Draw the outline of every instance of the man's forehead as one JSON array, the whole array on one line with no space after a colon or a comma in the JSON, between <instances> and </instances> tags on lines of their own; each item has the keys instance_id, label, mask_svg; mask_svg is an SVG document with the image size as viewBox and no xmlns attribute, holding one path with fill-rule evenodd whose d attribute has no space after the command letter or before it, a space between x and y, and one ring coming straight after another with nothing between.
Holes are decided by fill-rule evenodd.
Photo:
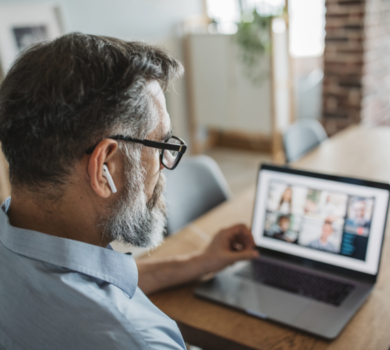
<instances>
[{"instance_id":1,"label":"man's forehead","mask_svg":"<svg viewBox=\"0 0 390 350\"><path fill-rule=\"evenodd\" d=\"M166 109L165 97L160 85L156 80L153 80L148 83L148 90L151 96L153 102L157 110L158 116L158 121L156 126L150 134L156 137L162 137L169 133L172 129L170 120L169 115Z\"/></svg>"},{"instance_id":2,"label":"man's forehead","mask_svg":"<svg viewBox=\"0 0 390 350\"><path fill-rule=\"evenodd\" d=\"M147 88L152 97L152 98L159 99L163 99L165 100L164 94L159 83L156 80L152 80L147 83Z\"/></svg>"},{"instance_id":3,"label":"man's forehead","mask_svg":"<svg viewBox=\"0 0 390 350\"><path fill-rule=\"evenodd\" d=\"M157 126L156 130L159 136L163 138L172 131L172 128L169 116L166 112L165 114L160 116L160 120L158 125Z\"/></svg>"}]
</instances>

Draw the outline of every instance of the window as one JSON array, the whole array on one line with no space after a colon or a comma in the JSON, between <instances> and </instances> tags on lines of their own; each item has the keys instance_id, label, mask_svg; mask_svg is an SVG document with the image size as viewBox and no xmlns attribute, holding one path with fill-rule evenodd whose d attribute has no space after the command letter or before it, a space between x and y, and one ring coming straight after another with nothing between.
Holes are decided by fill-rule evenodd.
<instances>
[{"instance_id":1,"label":"window","mask_svg":"<svg viewBox=\"0 0 390 350\"><path fill-rule=\"evenodd\" d=\"M276 15L281 13L281 10L285 4L285 0L207 0L208 14L210 18L215 19L218 23L227 22L236 22L240 20L240 15L241 11L245 13L246 12L252 12L256 8L259 14L266 16L271 15Z\"/></svg>"},{"instance_id":2,"label":"window","mask_svg":"<svg viewBox=\"0 0 390 350\"><path fill-rule=\"evenodd\" d=\"M297 57L321 56L323 54L325 33L325 0L289 0L290 33L290 52L292 56Z\"/></svg>"}]
</instances>

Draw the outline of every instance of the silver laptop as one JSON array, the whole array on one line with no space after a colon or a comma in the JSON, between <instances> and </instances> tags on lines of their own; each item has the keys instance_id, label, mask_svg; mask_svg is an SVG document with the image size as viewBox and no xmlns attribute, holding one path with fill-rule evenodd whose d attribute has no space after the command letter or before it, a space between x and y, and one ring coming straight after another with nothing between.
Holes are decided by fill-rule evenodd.
<instances>
[{"instance_id":1,"label":"silver laptop","mask_svg":"<svg viewBox=\"0 0 390 350\"><path fill-rule=\"evenodd\" d=\"M260 259L250 262L240 262L218 274L215 278L197 288L195 295L239 309L253 316L280 322L286 325L330 339L335 338L368 297L377 279L388 211L390 186L387 184L350 178L332 176L267 165L263 165L259 172L256 197L253 216L252 233L261 255Z\"/></svg>"}]
</instances>

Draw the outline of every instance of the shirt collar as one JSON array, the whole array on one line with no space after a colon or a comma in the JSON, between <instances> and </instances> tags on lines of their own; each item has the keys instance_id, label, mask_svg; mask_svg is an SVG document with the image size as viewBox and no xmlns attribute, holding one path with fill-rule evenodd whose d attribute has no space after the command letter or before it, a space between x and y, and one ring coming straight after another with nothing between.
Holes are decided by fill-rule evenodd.
<instances>
[{"instance_id":1,"label":"shirt collar","mask_svg":"<svg viewBox=\"0 0 390 350\"><path fill-rule=\"evenodd\" d=\"M107 249L93 245L69 239L61 238L35 231L17 228L10 225L8 217L6 214L10 205L10 197L2 204L0 212L0 241L10 250L18 254L65 268L100 279L114 285L119 288L132 298L136 290L138 282L138 273L136 264L132 256L113 251L110 245Z\"/></svg>"}]
</instances>

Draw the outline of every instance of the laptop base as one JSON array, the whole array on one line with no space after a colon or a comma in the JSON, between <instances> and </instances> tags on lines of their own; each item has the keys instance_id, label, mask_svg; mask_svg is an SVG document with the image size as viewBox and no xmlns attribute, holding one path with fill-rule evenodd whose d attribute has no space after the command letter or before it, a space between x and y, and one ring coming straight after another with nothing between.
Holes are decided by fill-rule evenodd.
<instances>
[{"instance_id":1,"label":"laptop base","mask_svg":"<svg viewBox=\"0 0 390 350\"><path fill-rule=\"evenodd\" d=\"M373 286L353 280L338 277L340 281L354 284L355 288L343 302L340 306L336 306L312 299L273 287L255 282L247 278L238 276L237 272L243 269L249 262L240 262L218 274L215 278L202 285L195 290L195 295L238 309L258 318L268 319L329 339L334 339L341 331L367 298ZM292 267L302 270L307 269L303 267ZM318 274L326 277L326 273L321 272ZM270 262L271 258L263 258ZM331 274L328 278L335 278ZM274 262L280 264L279 260Z\"/></svg>"}]
</instances>

